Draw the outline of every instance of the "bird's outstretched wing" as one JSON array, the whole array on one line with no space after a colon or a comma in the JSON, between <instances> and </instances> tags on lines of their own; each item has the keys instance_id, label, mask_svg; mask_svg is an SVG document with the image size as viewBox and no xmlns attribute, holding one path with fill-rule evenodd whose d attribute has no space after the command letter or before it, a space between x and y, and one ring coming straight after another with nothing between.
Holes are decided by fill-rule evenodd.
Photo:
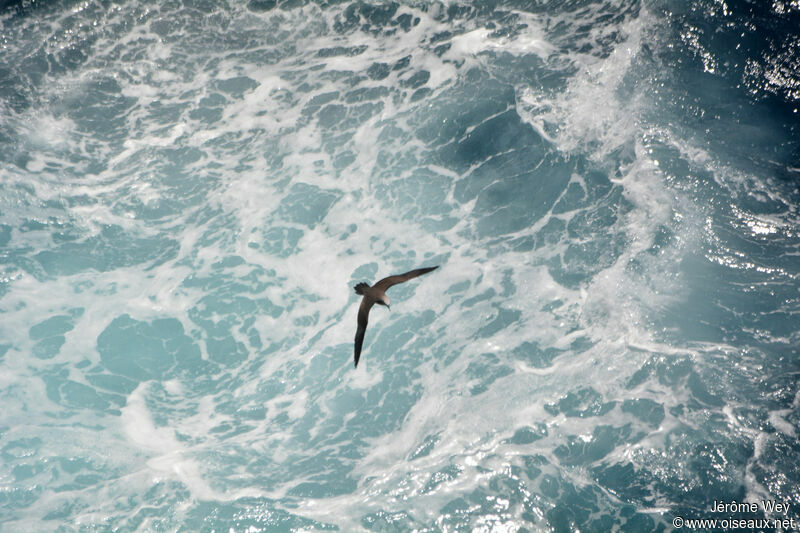
<instances>
[{"instance_id":1,"label":"bird's outstretched wing","mask_svg":"<svg viewBox=\"0 0 800 533\"><path fill-rule=\"evenodd\" d=\"M355 337L354 354L354 367L357 367L360 357L364 337L368 322L368 317L370 310L375 301L365 296L362 300L359 310L357 320L358 324Z\"/></svg>"},{"instance_id":2,"label":"bird's outstretched wing","mask_svg":"<svg viewBox=\"0 0 800 533\"><path fill-rule=\"evenodd\" d=\"M390 276L379 281L372 287L385 292L389 288L394 285L407 281L414 278L432 271L439 267L438 266L416 269L403 274Z\"/></svg>"}]
</instances>

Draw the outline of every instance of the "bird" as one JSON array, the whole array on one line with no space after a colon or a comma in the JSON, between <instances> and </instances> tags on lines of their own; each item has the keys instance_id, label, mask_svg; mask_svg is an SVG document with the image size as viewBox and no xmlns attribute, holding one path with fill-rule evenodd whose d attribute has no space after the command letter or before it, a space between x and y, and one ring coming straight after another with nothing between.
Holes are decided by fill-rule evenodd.
<instances>
[{"instance_id":1,"label":"bird","mask_svg":"<svg viewBox=\"0 0 800 533\"><path fill-rule=\"evenodd\" d=\"M412 270L403 274L390 276L380 280L372 286L364 282L361 282L354 286L355 293L363 296L358 312L357 322L358 324L355 337L354 354L354 367L357 367L361 354L364 337L368 322L369 313L374 304L384 305L391 310L390 305L390 299L386 294L386 290L395 285L409 280L437 269L438 265L436 266L423 268Z\"/></svg>"}]
</instances>

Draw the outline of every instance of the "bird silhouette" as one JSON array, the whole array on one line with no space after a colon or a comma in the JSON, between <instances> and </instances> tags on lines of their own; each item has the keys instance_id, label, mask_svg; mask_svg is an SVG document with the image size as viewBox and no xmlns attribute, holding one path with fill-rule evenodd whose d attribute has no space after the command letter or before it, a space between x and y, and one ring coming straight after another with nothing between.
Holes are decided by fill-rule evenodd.
<instances>
[{"instance_id":1,"label":"bird silhouette","mask_svg":"<svg viewBox=\"0 0 800 533\"><path fill-rule=\"evenodd\" d=\"M354 288L356 293L363 296L358 313L358 325L355 337L354 356L354 366L357 367L360 357L365 333L368 323L368 319L369 313L374 304L384 305L390 309L390 302L389 298L386 294L386 290L397 284L402 283L419 276L430 272L438 268L438 265L433 267L422 268L410 271L403 274L390 276L380 280L372 286L364 282L358 283Z\"/></svg>"}]
</instances>

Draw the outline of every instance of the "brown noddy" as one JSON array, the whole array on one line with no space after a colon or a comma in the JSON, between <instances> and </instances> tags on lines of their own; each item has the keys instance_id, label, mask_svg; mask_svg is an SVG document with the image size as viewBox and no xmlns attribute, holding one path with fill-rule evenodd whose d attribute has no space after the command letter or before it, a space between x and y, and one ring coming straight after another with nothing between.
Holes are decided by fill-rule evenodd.
<instances>
[{"instance_id":1,"label":"brown noddy","mask_svg":"<svg viewBox=\"0 0 800 533\"><path fill-rule=\"evenodd\" d=\"M367 283L363 282L357 284L354 288L356 293L363 296L358 313L358 325L355 337L354 356L354 366L357 367L359 361L366 329L368 322L368 316L371 309L374 304L378 304L383 305L390 309L390 299L386 294L386 290L395 285L435 270L438 266L423 268L410 271L406 273L387 277L379 281L370 287Z\"/></svg>"}]
</instances>

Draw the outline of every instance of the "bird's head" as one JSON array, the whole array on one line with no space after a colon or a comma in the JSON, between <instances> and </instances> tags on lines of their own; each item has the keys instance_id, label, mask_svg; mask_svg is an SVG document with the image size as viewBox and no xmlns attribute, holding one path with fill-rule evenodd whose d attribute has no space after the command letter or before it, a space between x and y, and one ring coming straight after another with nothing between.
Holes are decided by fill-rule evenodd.
<instances>
[{"instance_id":1,"label":"bird's head","mask_svg":"<svg viewBox=\"0 0 800 533\"><path fill-rule=\"evenodd\" d=\"M383 305L390 309L390 300L388 296L385 296L384 299L377 301L378 304Z\"/></svg>"}]
</instances>

